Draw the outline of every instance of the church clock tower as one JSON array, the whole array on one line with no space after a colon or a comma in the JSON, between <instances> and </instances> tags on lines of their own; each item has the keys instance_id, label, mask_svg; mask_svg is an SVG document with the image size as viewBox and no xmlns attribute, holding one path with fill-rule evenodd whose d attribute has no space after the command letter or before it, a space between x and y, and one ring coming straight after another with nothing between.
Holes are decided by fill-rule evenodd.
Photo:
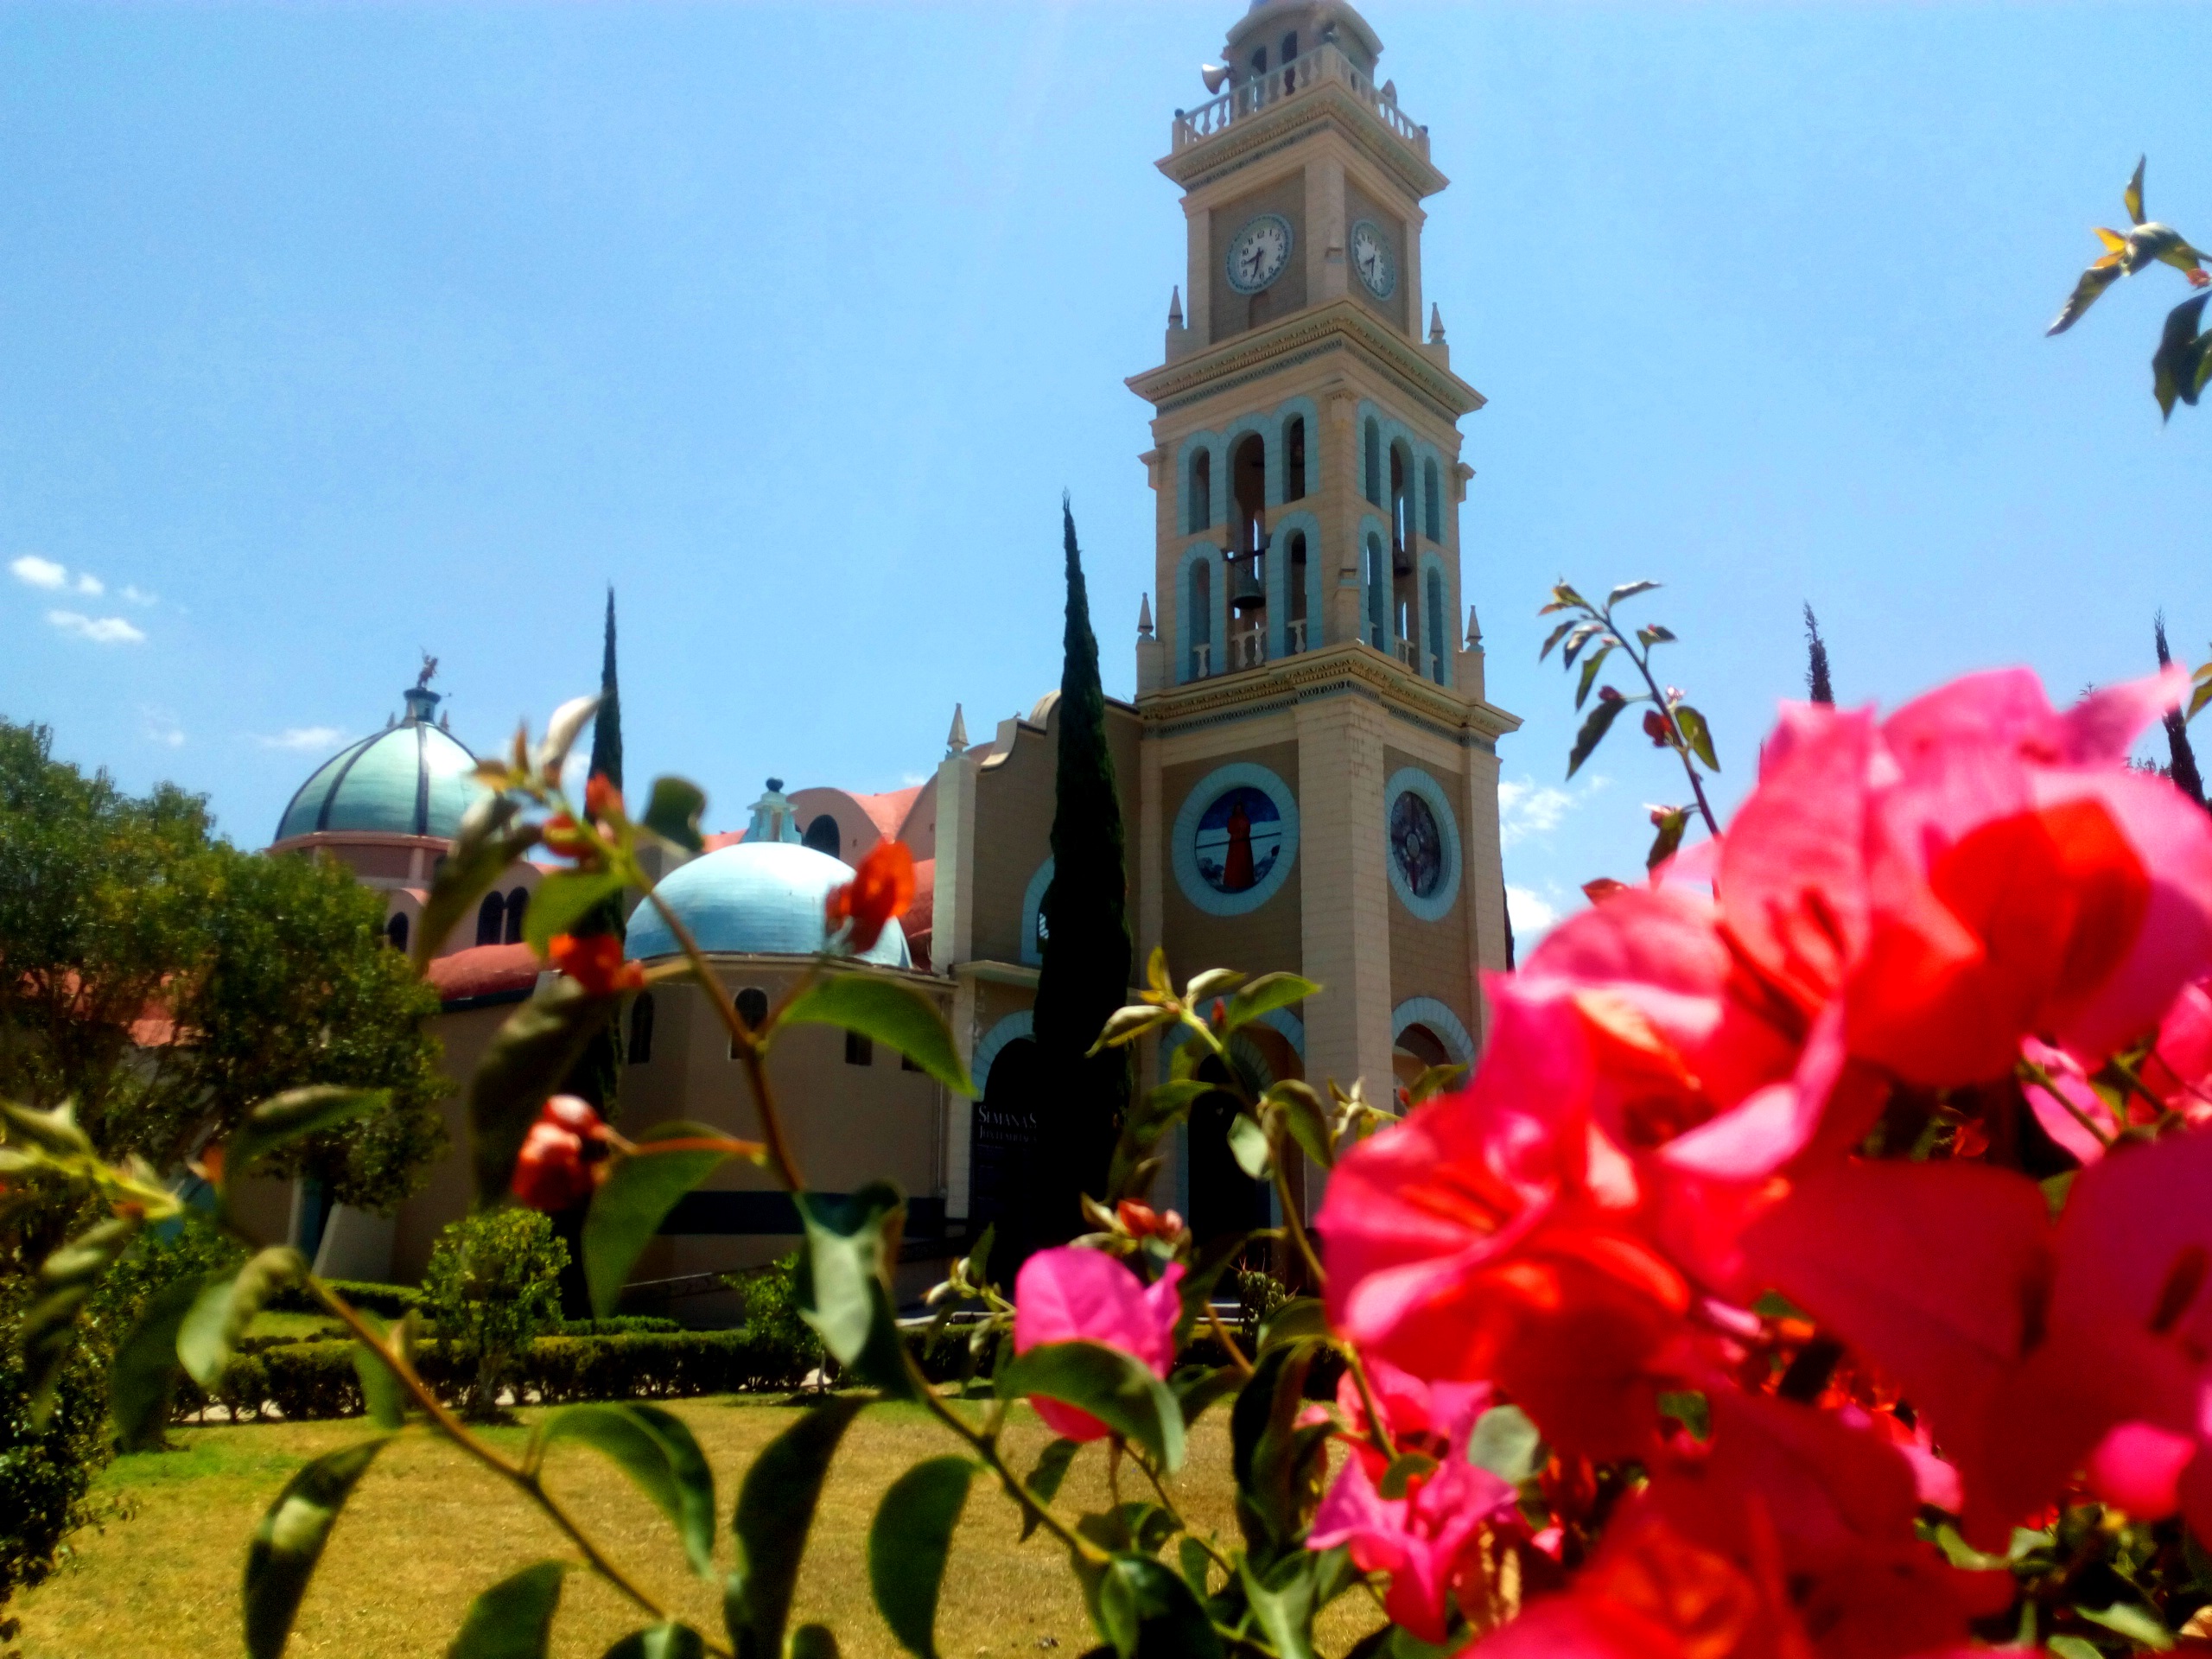
<instances>
[{"instance_id":1,"label":"church clock tower","mask_svg":"<svg viewBox=\"0 0 2212 1659\"><path fill-rule=\"evenodd\" d=\"M1163 363L1128 382L1155 410L1147 465L1157 509L1156 607L1140 620L1137 709L1141 721L1136 883L1140 953L1163 944L1179 976L1212 965L1300 971L1326 989L1261 1037L1268 1069L1362 1083L1373 1100L1426 1064L1471 1059L1482 1033L1478 969L1506 966L1507 931L1498 838L1497 740L1520 722L1484 700L1480 639L1463 585L1459 511L1469 478L1457 423L1484 401L1453 369L1434 307L1423 340L1422 203L1448 182L1431 162L1428 129L1408 116L1378 68L1382 42L1357 10L1327 0L1256 0L1229 33L1223 64L1206 67L1211 101L1177 114L1162 171L1183 190L1188 268L1170 310ZM1206 1204L1188 1166L1178 1178L1203 1230ZM1210 1157L1194 1134L1188 1164Z\"/></svg>"}]
</instances>

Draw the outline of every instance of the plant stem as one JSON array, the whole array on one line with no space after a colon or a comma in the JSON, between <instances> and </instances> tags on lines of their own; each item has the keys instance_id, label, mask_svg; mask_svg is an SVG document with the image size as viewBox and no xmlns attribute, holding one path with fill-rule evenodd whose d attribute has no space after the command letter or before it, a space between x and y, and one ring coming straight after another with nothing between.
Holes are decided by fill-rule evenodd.
<instances>
[{"instance_id":1,"label":"plant stem","mask_svg":"<svg viewBox=\"0 0 2212 1659\"><path fill-rule=\"evenodd\" d=\"M1255 1367L1243 1354L1231 1334L1222 1323L1209 1294L1205 1302L1207 1319L1232 1365L1242 1377L1248 1380L1255 1375Z\"/></svg>"},{"instance_id":2,"label":"plant stem","mask_svg":"<svg viewBox=\"0 0 2212 1659\"><path fill-rule=\"evenodd\" d=\"M1672 735L1672 746L1682 763L1694 794L1697 807L1711 835L1717 837L1722 833L1707 800L1688 742L1648 663L1648 649L1640 654L1632 643L1632 632L1625 633L1613 623L1609 608L1599 613L1606 631L1620 642L1621 648L1637 667Z\"/></svg>"},{"instance_id":3,"label":"plant stem","mask_svg":"<svg viewBox=\"0 0 2212 1659\"><path fill-rule=\"evenodd\" d=\"M1394 1460L1399 1453L1386 1427L1377 1400L1356 1347L1351 1343L1340 1341L1332 1344L1346 1361L1348 1370L1355 1382L1368 1422L1370 1440L1387 1459Z\"/></svg>"},{"instance_id":4,"label":"plant stem","mask_svg":"<svg viewBox=\"0 0 2212 1659\"><path fill-rule=\"evenodd\" d=\"M1326 1284L1326 1274L1312 1246L1293 1196L1280 1148L1276 1148L1274 1161L1274 1183L1284 1213L1286 1228L1318 1294Z\"/></svg>"},{"instance_id":5,"label":"plant stem","mask_svg":"<svg viewBox=\"0 0 2212 1659\"><path fill-rule=\"evenodd\" d=\"M473 1433L443 1405L405 1359L373 1331L351 1306L324 1281L311 1275L308 1282L320 1302L343 1322L400 1382L443 1436L530 1497L579 1550L592 1570L659 1623L671 1623L674 1616L614 1564L554 1497L544 1489L535 1466L514 1465ZM734 1659L730 1649L705 1637L707 1650L724 1659Z\"/></svg>"},{"instance_id":6,"label":"plant stem","mask_svg":"<svg viewBox=\"0 0 2212 1659\"><path fill-rule=\"evenodd\" d=\"M2045 1069L2038 1064L2023 1058L2018 1063L2022 1075L2062 1107L2104 1147L2108 1147L2113 1143L2113 1136L2104 1130L2087 1114L2069 1098Z\"/></svg>"}]
</instances>

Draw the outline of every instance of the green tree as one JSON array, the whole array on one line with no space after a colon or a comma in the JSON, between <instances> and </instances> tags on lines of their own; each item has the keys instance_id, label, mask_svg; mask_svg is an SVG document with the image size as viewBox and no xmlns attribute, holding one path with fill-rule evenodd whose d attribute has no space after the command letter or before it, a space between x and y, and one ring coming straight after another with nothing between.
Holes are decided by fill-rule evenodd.
<instances>
[{"instance_id":1,"label":"green tree","mask_svg":"<svg viewBox=\"0 0 2212 1659\"><path fill-rule=\"evenodd\" d=\"M2186 718L2181 709L2167 710L2162 720L2169 741L2170 761L2168 774L2173 783L2200 805L2207 804L2202 780L2188 734ZM2162 669L2171 666L2171 659L2162 610L2154 617L2154 639L2157 659Z\"/></svg>"},{"instance_id":2,"label":"green tree","mask_svg":"<svg viewBox=\"0 0 2212 1659\"><path fill-rule=\"evenodd\" d=\"M425 1268L423 1308L436 1334L448 1344L458 1363L474 1367L461 1399L462 1415L479 1421L502 1417L498 1395L514 1357L531 1339L556 1326L559 1318L557 1280L569 1256L547 1216L537 1211L512 1207L472 1214L444 1228Z\"/></svg>"},{"instance_id":3,"label":"green tree","mask_svg":"<svg viewBox=\"0 0 2212 1659\"><path fill-rule=\"evenodd\" d=\"M288 1088L321 1082L390 1090L390 1109L289 1147L276 1169L315 1175L337 1201L387 1210L413 1190L444 1148L437 1043L423 1027L438 999L383 940L384 901L334 862L245 853L212 837L203 802L163 785L142 799L52 758L48 729L0 722L0 1095L41 1107L74 1097L82 1124L105 1155L136 1153L164 1171L231 1132L257 1102Z\"/></svg>"},{"instance_id":4,"label":"green tree","mask_svg":"<svg viewBox=\"0 0 2212 1659\"><path fill-rule=\"evenodd\" d=\"M1081 1230L1080 1194L1103 1192L1108 1165L1130 1096L1128 1051L1116 1048L1086 1058L1107 1020L1127 1001L1133 954L1126 908L1125 837L1086 588L1071 509L1064 497L1064 543L1066 588L1063 674L1059 696L1055 812L1051 836L1055 874L1044 904L1048 926L1034 1007L1034 1038L1039 1052L1039 1141L1033 1178L1026 1182L1026 1224L1017 1253L1065 1240Z\"/></svg>"},{"instance_id":5,"label":"green tree","mask_svg":"<svg viewBox=\"0 0 2212 1659\"><path fill-rule=\"evenodd\" d=\"M611 585L607 594L601 686L587 778L602 775L619 790L623 785L623 750L617 664L614 595ZM618 1024L612 1020L596 1032L571 1070L566 1089L589 1102L610 1120L617 1115L621 1058ZM578 936L625 935L625 899L619 893L588 912L573 930ZM582 1280L580 1265L564 1297L573 1313L582 1310Z\"/></svg>"}]
</instances>

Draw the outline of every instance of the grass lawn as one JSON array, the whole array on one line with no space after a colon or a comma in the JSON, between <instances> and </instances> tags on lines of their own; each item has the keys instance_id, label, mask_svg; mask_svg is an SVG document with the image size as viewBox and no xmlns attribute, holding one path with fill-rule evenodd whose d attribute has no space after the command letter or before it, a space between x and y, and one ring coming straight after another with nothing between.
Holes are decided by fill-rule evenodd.
<instances>
[{"instance_id":1,"label":"grass lawn","mask_svg":"<svg viewBox=\"0 0 2212 1659\"><path fill-rule=\"evenodd\" d=\"M302 1461L367 1434L357 1421L184 1427L172 1432L176 1450L120 1458L101 1475L92 1497L107 1518L73 1536L71 1556L47 1583L17 1599L23 1659L110 1659L116 1655L194 1659L241 1650L238 1589L246 1544L265 1507ZM521 1565L564 1553L559 1535L499 1480L419 1429L387 1448L362 1482L337 1527L294 1631L289 1655L393 1659L443 1653L474 1593ZM995 1486L976 1483L939 1609L939 1649L947 1659L1058 1651L1067 1659L1096 1644L1062 1553L1043 1535L1018 1546L1015 1511ZM915 1406L872 1407L849 1431L826 1485L800 1578L794 1618L830 1624L848 1656L888 1659L901 1652L874 1611L867 1586L864 1543L877 1494L913 1462L954 1448L950 1438ZM595 1453L575 1447L556 1452L548 1482L620 1561L702 1630L721 1634L718 1593L685 1572L672 1531L656 1510ZM731 1553L727 1525L743 1469L796 1411L745 1396L672 1402L697 1435L716 1474L722 1563ZM1225 1412L1213 1411L1194 1430L1189 1463L1172 1489L1192 1524L1233 1538ZM552 1649L565 1659L594 1659L642 1620L611 1590L581 1573L569 1580ZM1106 1506L1103 1448L1091 1447L1074 1465L1056 1507L1069 1515ZM1319 1631L1327 1650L1338 1654L1378 1621L1365 1594L1355 1592L1332 1606ZM1018 1407L1006 1440L1011 1457L1025 1471L1051 1437L1026 1407ZM491 1433L519 1446L520 1429Z\"/></svg>"}]
</instances>

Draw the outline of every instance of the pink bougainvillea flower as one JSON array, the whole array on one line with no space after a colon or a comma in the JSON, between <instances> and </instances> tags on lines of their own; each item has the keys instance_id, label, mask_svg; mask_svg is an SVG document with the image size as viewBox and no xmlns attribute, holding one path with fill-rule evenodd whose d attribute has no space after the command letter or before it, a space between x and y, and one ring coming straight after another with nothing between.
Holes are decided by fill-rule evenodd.
<instances>
[{"instance_id":1,"label":"pink bougainvillea flower","mask_svg":"<svg viewBox=\"0 0 2212 1659\"><path fill-rule=\"evenodd\" d=\"M1462 1443L1476 1420L1495 1402L1495 1391L1488 1383L1424 1380L1376 1356L1365 1360L1364 1368L1386 1434L1401 1449L1437 1457L1454 1444ZM1337 1406L1347 1427L1346 1440L1356 1455L1368 1461L1370 1474L1380 1479L1388 1463L1369 1437L1369 1417L1357 1380L1348 1369L1338 1382Z\"/></svg>"},{"instance_id":2,"label":"pink bougainvillea flower","mask_svg":"<svg viewBox=\"0 0 2212 1659\"><path fill-rule=\"evenodd\" d=\"M1118 1349L1165 1378L1173 1361L1175 1326L1181 1309L1177 1287L1184 1271L1179 1263L1170 1263L1160 1280L1148 1287L1121 1261L1097 1250L1070 1246L1038 1251L1023 1264L1015 1282L1014 1346L1018 1354L1042 1344L1082 1340ZM1059 1435L1076 1440L1100 1440L1112 1432L1095 1417L1065 1403L1036 1396L1031 1401L1042 1420Z\"/></svg>"},{"instance_id":3,"label":"pink bougainvillea flower","mask_svg":"<svg viewBox=\"0 0 2212 1659\"><path fill-rule=\"evenodd\" d=\"M2171 1109L2183 1113L2195 1125L2212 1121L2212 982L2201 982L2183 988L2169 1008L2158 1029L2152 1052L2140 1072L2146 1086Z\"/></svg>"},{"instance_id":4,"label":"pink bougainvillea flower","mask_svg":"<svg viewBox=\"0 0 2212 1659\"><path fill-rule=\"evenodd\" d=\"M2212 1459L2201 1453L2205 1354L2212 1350L2212 1298L2203 1294L2212 1254L2212 1135L2186 1133L2110 1154L2075 1179L2061 1222L2052 1229L2042 1191L2025 1177L1986 1166L1950 1163L1842 1165L1810 1176L1745 1236L1750 1257L1769 1281L1885 1370L1926 1418L1936 1442L1961 1471L1967 1535L1985 1545L2001 1544L2014 1522L2050 1503L2078 1471L2106 1497L2149 1518L2183 1507L2199 1532L2212 1537Z\"/></svg>"},{"instance_id":5,"label":"pink bougainvillea flower","mask_svg":"<svg viewBox=\"0 0 2212 1659\"><path fill-rule=\"evenodd\" d=\"M1349 1457L1316 1512L1306 1547L1319 1551L1348 1545L1352 1562L1363 1572L1387 1572L1392 1576L1384 1609L1392 1620L1429 1643L1442 1643L1447 1632L1447 1598L1471 1565L1469 1557L1485 1529L1516 1514L1516 1491L1502 1478L1466 1461L1464 1443L1468 1421L1455 1436L1427 1454L1436 1459L1433 1471L1409 1478L1403 1497L1382 1497L1369 1460Z\"/></svg>"}]
</instances>

